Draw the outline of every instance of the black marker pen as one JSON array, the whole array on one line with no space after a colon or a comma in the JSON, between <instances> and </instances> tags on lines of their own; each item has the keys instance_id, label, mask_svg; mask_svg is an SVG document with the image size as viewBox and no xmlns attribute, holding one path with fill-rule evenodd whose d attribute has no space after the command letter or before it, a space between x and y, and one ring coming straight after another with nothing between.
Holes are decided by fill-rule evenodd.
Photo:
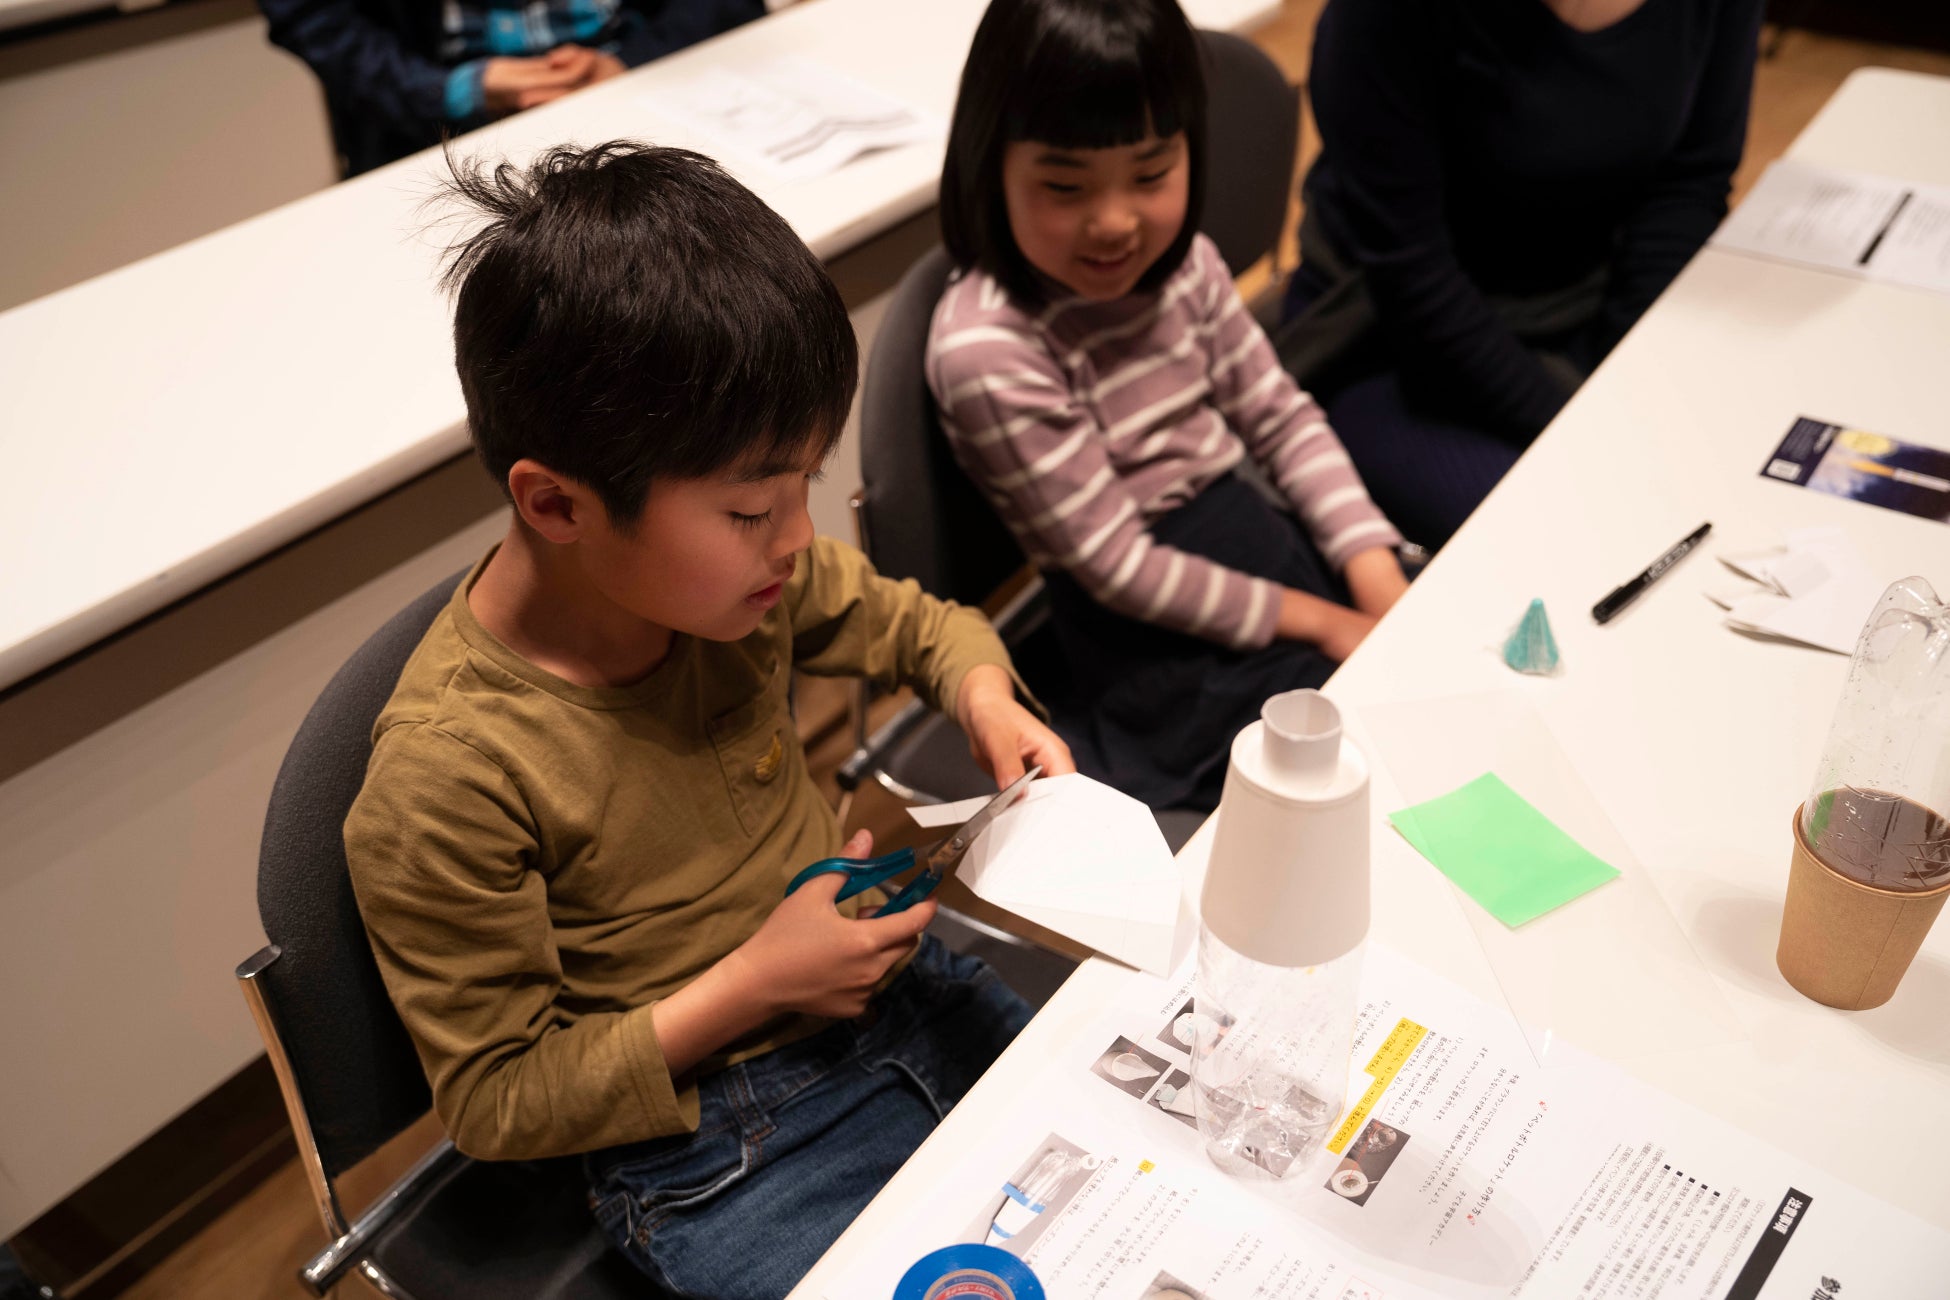
<instances>
[{"instance_id":1,"label":"black marker pen","mask_svg":"<svg viewBox=\"0 0 1950 1300\"><path fill-rule=\"evenodd\" d=\"M1613 618L1696 546L1711 530L1711 522L1704 524L1674 546L1640 574L1614 590L1592 608L1592 617L1601 625Z\"/></svg>"}]
</instances>

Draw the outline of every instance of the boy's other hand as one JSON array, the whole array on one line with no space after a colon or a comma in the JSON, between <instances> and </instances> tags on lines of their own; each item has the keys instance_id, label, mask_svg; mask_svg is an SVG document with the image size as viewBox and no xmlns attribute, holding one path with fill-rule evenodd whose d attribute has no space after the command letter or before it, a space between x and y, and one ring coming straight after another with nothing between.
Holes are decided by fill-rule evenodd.
<instances>
[{"instance_id":1,"label":"boy's other hand","mask_svg":"<svg viewBox=\"0 0 1950 1300\"><path fill-rule=\"evenodd\" d=\"M1075 772L1075 764L1066 743L1016 699L1013 680L1005 670L994 664L983 664L967 672L959 689L956 709L957 719L969 739L972 756L995 780L999 790L1022 776L1029 766L1041 764L1047 777Z\"/></svg>"},{"instance_id":2,"label":"boy's other hand","mask_svg":"<svg viewBox=\"0 0 1950 1300\"><path fill-rule=\"evenodd\" d=\"M753 936L724 959L746 991L773 1013L799 1012L842 1020L860 1015L888 970L911 950L939 907L932 897L892 916L849 919L837 911L834 902L846 876L836 872L819 875L788 896ZM871 853L872 835L861 830L841 849L841 857L865 857Z\"/></svg>"},{"instance_id":3,"label":"boy's other hand","mask_svg":"<svg viewBox=\"0 0 1950 1300\"><path fill-rule=\"evenodd\" d=\"M1408 584L1397 555L1391 547L1375 547L1357 553L1348 560L1344 573L1355 608L1377 620L1390 609L1407 590Z\"/></svg>"}]
</instances>

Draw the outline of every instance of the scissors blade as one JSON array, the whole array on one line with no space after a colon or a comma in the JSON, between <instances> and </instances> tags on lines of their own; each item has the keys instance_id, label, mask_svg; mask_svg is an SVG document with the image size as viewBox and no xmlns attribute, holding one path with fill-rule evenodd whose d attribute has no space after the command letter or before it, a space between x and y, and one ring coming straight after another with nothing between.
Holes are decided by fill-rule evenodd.
<instances>
[{"instance_id":1,"label":"scissors blade","mask_svg":"<svg viewBox=\"0 0 1950 1300\"><path fill-rule=\"evenodd\" d=\"M1039 765L1032 767L989 801L976 814L928 851L927 870L945 875L955 867L976 838L998 816L1014 804L1031 782L1042 774L1043 768Z\"/></svg>"}]
</instances>

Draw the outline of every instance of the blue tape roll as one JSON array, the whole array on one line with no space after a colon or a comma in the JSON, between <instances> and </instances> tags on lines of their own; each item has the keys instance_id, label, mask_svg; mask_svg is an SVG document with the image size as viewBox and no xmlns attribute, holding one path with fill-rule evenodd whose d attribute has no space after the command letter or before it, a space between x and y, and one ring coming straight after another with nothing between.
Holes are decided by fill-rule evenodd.
<instances>
[{"instance_id":1,"label":"blue tape roll","mask_svg":"<svg viewBox=\"0 0 1950 1300\"><path fill-rule=\"evenodd\" d=\"M933 1251L910 1268L897 1285L893 1300L1045 1300L1045 1291L1029 1266L1008 1251L986 1244L962 1243Z\"/></svg>"}]
</instances>

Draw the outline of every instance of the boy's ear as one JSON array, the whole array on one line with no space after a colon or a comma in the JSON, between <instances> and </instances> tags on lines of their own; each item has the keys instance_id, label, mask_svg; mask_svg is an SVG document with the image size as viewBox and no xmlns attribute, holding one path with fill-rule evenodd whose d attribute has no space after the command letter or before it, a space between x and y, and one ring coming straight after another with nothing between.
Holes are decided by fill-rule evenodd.
<instances>
[{"instance_id":1,"label":"boy's ear","mask_svg":"<svg viewBox=\"0 0 1950 1300\"><path fill-rule=\"evenodd\" d=\"M507 486L515 508L525 523L548 541L563 544L576 541L599 515L600 505L587 487L550 469L532 458L523 458L510 467Z\"/></svg>"}]
</instances>

